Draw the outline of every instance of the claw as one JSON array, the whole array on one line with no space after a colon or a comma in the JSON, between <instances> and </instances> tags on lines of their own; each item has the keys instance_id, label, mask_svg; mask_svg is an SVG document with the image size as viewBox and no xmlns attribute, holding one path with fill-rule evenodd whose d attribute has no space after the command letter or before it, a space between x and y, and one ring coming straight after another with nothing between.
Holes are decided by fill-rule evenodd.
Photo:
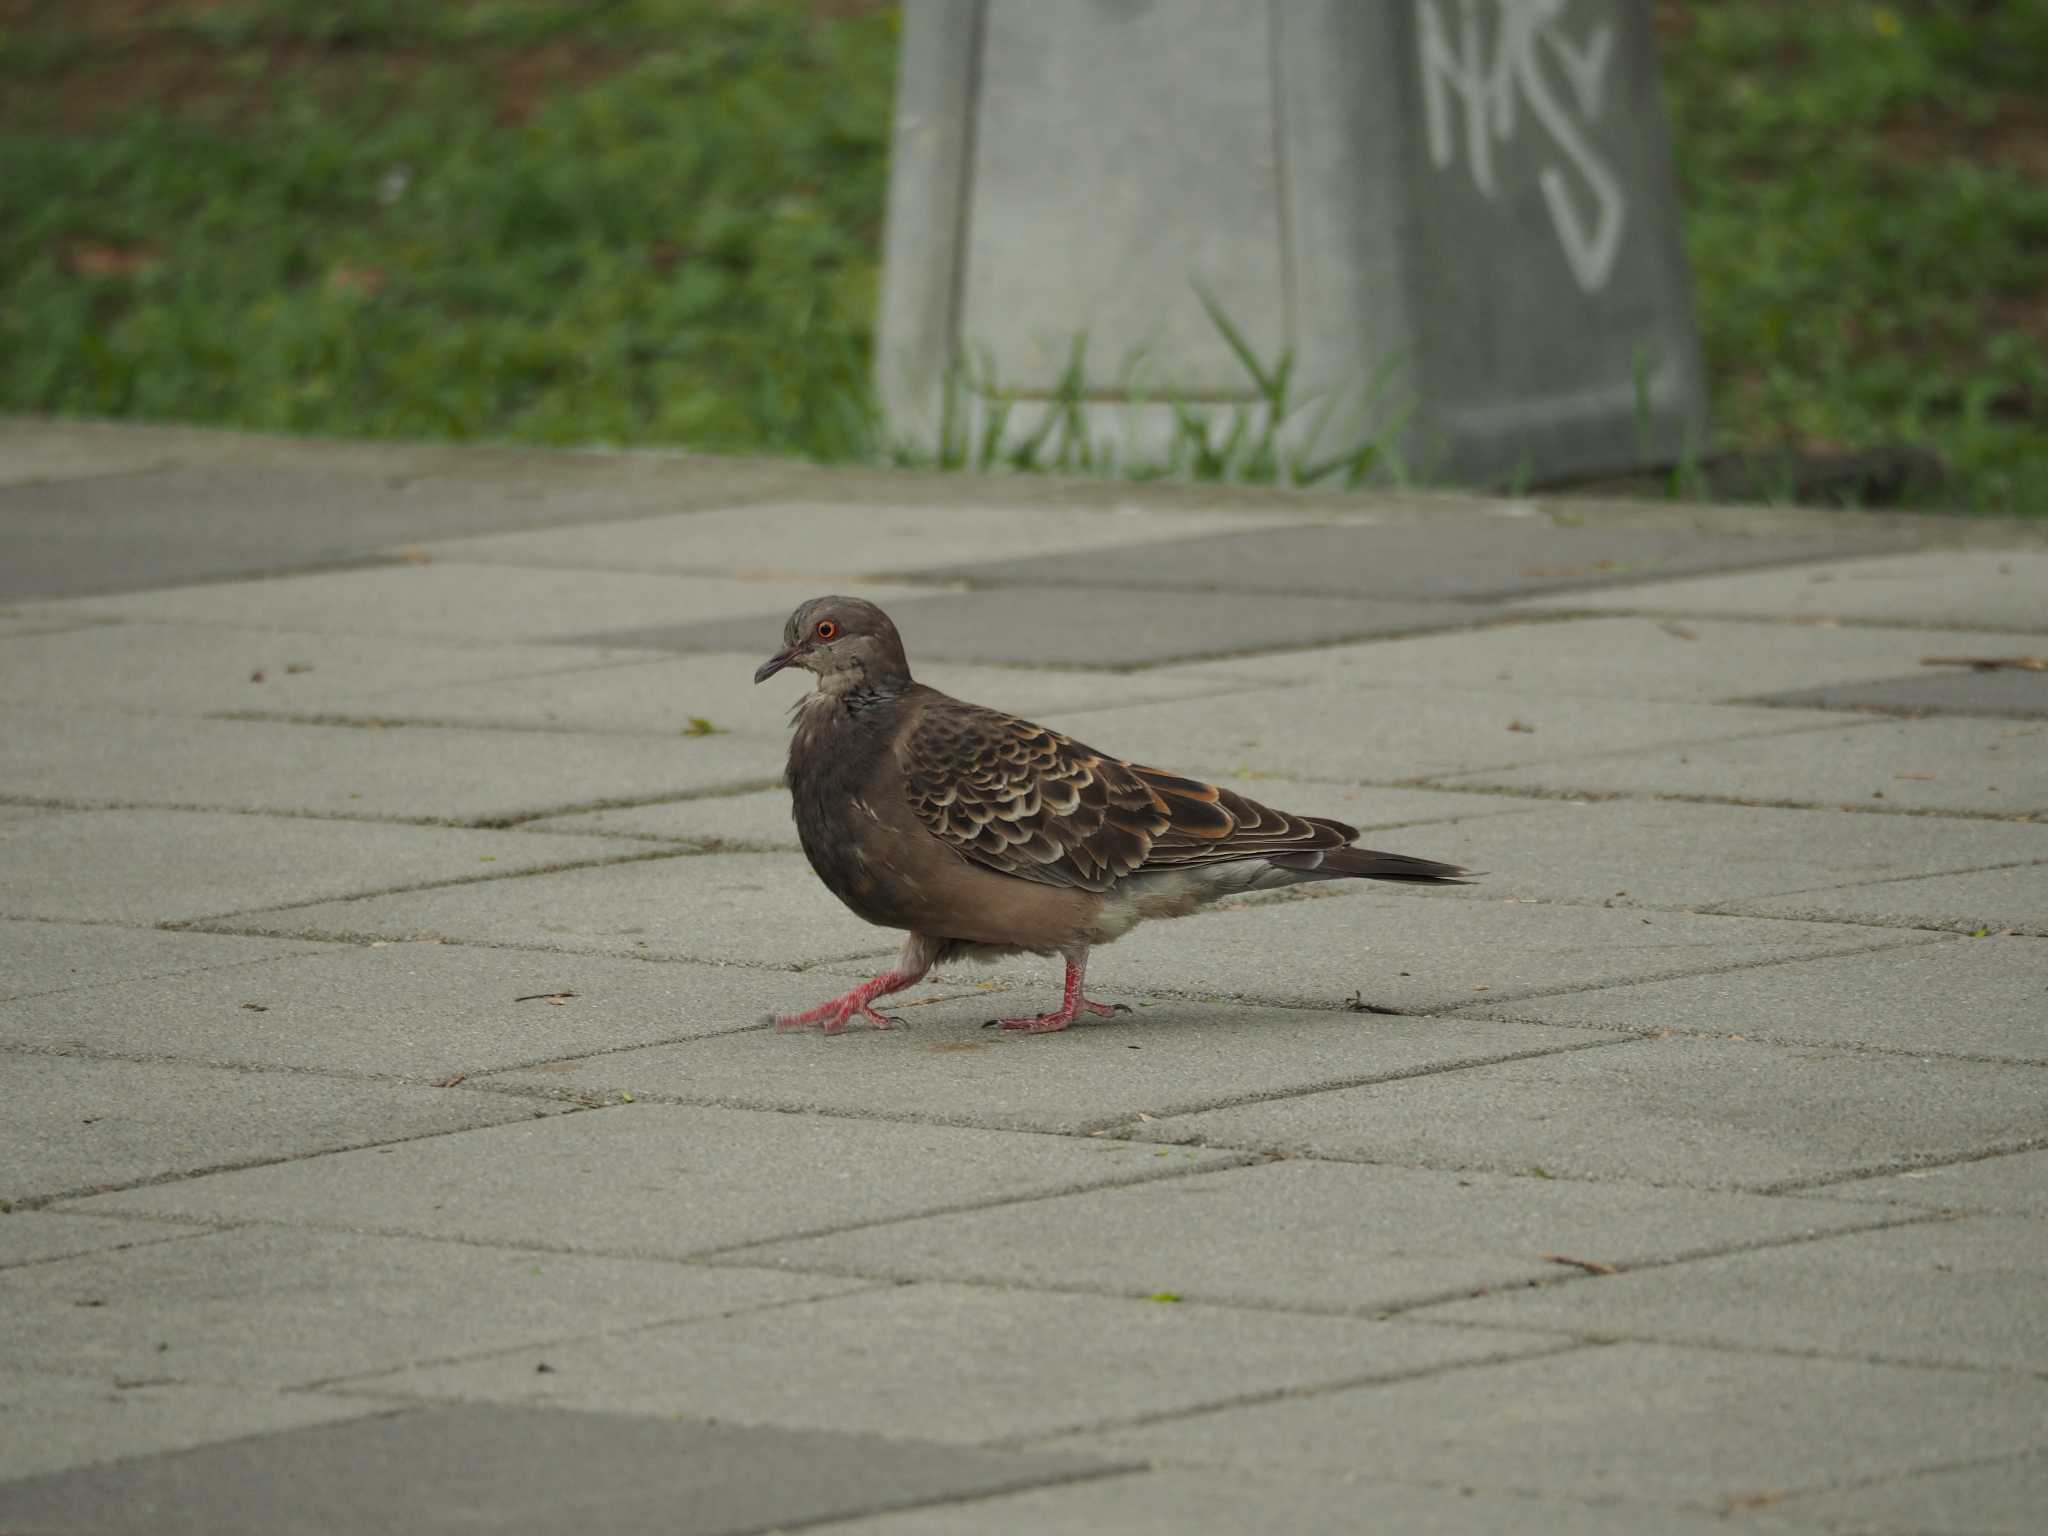
<instances>
[{"instance_id":1,"label":"claw","mask_svg":"<svg viewBox=\"0 0 2048 1536\"><path fill-rule=\"evenodd\" d=\"M785 1031L817 1025L823 1034L835 1035L843 1032L849 1020L857 1013L874 1028L885 1029L901 1025L902 1019L881 1014L871 1006L872 999L905 989L923 976L926 964L913 964L917 953L914 946L906 949L905 958L896 968L806 1012L783 1015L769 1015L766 1021Z\"/></svg>"},{"instance_id":2,"label":"claw","mask_svg":"<svg viewBox=\"0 0 2048 1536\"><path fill-rule=\"evenodd\" d=\"M1055 1032L1065 1030L1082 1014L1110 1017L1135 1011L1128 1005L1100 1003L1086 998L1081 994L1085 971L1085 951L1068 957L1061 1005L1057 1010L1036 1016L990 1019L983 1024L982 1028L997 1028L1028 1033Z\"/></svg>"}]
</instances>

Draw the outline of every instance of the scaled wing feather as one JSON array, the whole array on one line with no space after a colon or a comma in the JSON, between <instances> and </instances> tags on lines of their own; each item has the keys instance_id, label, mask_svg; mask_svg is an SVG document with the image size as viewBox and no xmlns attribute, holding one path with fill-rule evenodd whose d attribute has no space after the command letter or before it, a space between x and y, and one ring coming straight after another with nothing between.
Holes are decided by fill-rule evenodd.
<instances>
[{"instance_id":1,"label":"scaled wing feather","mask_svg":"<svg viewBox=\"0 0 2048 1536\"><path fill-rule=\"evenodd\" d=\"M927 828L970 860L1001 872L1042 883L1104 892L1134 872L1342 848L1358 834L1342 822L1286 814L1214 785L1106 756L1057 732L998 712L940 697L927 707L899 748L912 809Z\"/></svg>"}]
</instances>

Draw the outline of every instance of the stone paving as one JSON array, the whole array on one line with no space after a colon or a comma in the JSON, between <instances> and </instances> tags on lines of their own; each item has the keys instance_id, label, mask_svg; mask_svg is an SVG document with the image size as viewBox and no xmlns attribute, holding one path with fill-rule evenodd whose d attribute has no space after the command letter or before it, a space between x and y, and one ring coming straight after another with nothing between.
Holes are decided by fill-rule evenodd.
<instances>
[{"instance_id":1,"label":"stone paving","mask_svg":"<svg viewBox=\"0 0 2048 1536\"><path fill-rule=\"evenodd\" d=\"M1761 509L961 479L685 457L313 443L189 431L0 421L0 1412L0 1532L1051 1532L2036 1532L2048 1491L2048 673L1954 662L2048 654L2048 526ZM1484 869L1467 889L1319 888L1144 929L1095 957L1090 981L1133 1015L1032 1039L980 1027L1050 998L1052 961L943 972L908 995L900 1030L783 1036L761 1024L879 968L895 941L837 908L800 859L777 782L794 679L748 682L796 599L831 589L883 600L928 680L1129 754L1370 828L1370 843Z\"/></svg>"}]
</instances>

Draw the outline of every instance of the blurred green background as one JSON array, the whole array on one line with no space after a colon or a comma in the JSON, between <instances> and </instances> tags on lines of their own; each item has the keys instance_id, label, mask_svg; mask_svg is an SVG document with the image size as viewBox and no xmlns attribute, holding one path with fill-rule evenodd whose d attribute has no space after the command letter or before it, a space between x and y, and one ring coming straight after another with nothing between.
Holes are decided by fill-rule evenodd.
<instances>
[{"instance_id":1,"label":"blurred green background","mask_svg":"<svg viewBox=\"0 0 2048 1536\"><path fill-rule=\"evenodd\" d=\"M659 444L843 459L890 457L867 390L898 22L894 6L848 0L0 0L0 409L202 422L317 434ZM1934 450L1950 473L1918 499L1959 510L2048 514L2048 0L1661 0L1655 7L1722 450L1819 454L1901 443Z\"/></svg>"}]
</instances>

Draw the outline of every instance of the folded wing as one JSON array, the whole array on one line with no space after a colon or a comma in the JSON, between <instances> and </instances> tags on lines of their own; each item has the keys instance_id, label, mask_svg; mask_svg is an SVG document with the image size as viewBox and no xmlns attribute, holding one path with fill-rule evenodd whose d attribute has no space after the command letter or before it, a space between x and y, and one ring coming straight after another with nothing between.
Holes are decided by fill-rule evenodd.
<instances>
[{"instance_id":1,"label":"folded wing","mask_svg":"<svg viewBox=\"0 0 2048 1536\"><path fill-rule=\"evenodd\" d=\"M1042 883L1103 892L1131 874L1254 858L1343 849L1359 834L1343 822L1283 813L1218 786L1106 756L1056 731L1004 714L936 695L898 747L912 809L927 828L963 855L994 870Z\"/></svg>"}]
</instances>

